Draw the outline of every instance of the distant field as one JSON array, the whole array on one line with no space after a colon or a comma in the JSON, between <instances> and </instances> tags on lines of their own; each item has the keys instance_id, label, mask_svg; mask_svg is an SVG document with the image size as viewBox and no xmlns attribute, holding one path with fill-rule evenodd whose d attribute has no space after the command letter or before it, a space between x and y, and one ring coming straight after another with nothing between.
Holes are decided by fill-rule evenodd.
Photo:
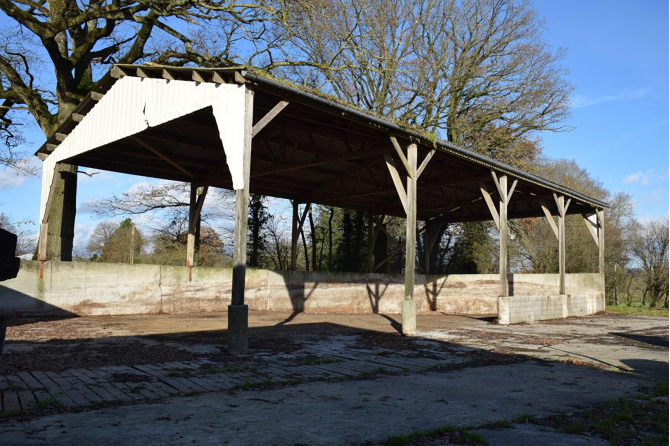
<instances>
[{"instance_id":1,"label":"distant field","mask_svg":"<svg viewBox=\"0 0 670 446\"><path fill-rule=\"evenodd\" d=\"M669 310L666 308L652 308L646 307L642 308L638 306L630 306L622 305L616 306L606 305L606 314L626 315L649 316L669 317Z\"/></svg>"}]
</instances>

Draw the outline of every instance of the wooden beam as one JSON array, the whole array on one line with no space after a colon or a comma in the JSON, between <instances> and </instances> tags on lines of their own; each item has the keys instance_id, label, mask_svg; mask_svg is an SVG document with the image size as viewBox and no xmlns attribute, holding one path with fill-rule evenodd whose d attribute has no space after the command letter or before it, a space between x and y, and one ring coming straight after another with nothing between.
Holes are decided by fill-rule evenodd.
<instances>
[{"instance_id":1,"label":"wooden beam","mask_svg":"<svg viewBox=\"0 0 670 446\"><path fill-rule=\"evenodd\" d=\"M54 135L57 141L61 142L65 140L68 135L63 133L55 133Z\"/></svg>"},{"instance_id":2,"label":"wooden beam","mask_svg":"<svg viewBox=\"0 0 670 446\"><path fill-rule=\"evenodd\" d=\"M46 146L45 145L47 151L51 153L52 152L59 146L57 144L47 143Z\"/></svg>"},{"instance_id":3,"label":"wooden beam","mask_svg":"<svg viewBox=\"0 0 670 446\"><path fill-rule=\"evenodd\" d=\"M589 218L589 214L588 216L585 212L582 216L589 232L591 235L597 247L598 245L599 247L599 242L598 235L595 230L594 228L594 224ZM596 224L597 226L597 221Z\"/></svg>"},{"instance_id":4,"label":"wooden beam","mask_svg":"<svg viewBox=\"0 0 670 446\"><path fill-rule=\"evenodd\" d=\"M72 113L71 117L73 121L77 122L81 122L84 119L85 115L77 113Z\"/></svg>"},{"instance_id":5,"label":"wooden beam","mask_svg":"<svg viewBox=\"0 0 670 446\"><path fill-rule=\"evenodd\" d=\"M104 94L95 91L91 91L90 96L92 100L96 101L100 101L104 96Z\"/></svg>"},{"instance_id":6,"label":"wooden beam","mask_svg":"<svg viewBox=\"0 0 670 446\"><path fill-rule=\"evenodd\" d=\"M291 102L287 100L282 100L277 104L264 116L253 126L252 131L252 137L254 137L268 124Z\"/></svg>"},{"instance_id":7,"label":"wooden beam","mask_svg":"<svg viewBox=\"0 0 670 446\"><path fill-rule=\"evenodd\" d=\"M169 80L176 80L177 78L174 74L174 73L167 69L162 69L161 74L164 79Z\"/></svg>"},{"instance_id":8,"label":"wooden beam","mask_svg":"<svg viewBox=\"0 0 670 446\"><path fill-rule=\"evenodd\" d=\"M557 239L558 239L559 235L558 229L551 213L543 200L540 200L539 202L542 209L549 224Z\"/></svg>"},{"instance_id":9,"label":"wooden beam","mask_svg":"<svg viewBox=\"0 0 670 446\"><path fill-rule=\"evenodd\" d=\"M488 208L490 212L498 230L500 230L500 218L497 210L489 192L488 191L485 184L482 182L479 183L480 190Z\"/></svg>"},{"instance_id":10,"label":"wooden beam","mask_svg":"<svg viewBox=\"0 0 670 446\"><path fill-rule=\"evenodd\" d=\"M328 157L318 158L320 159L313 158L305 161L289 163L275 167L264 169L260 169L252 173L251 177L255 178L307 168L332 163L362 158L389 152L384 147L367 151L362 151L350 153L344 153Z\"/></svg>"},{"instance_id":11,"label":"wooden beam","mask_svg":"<svg viewBox=\"0 0 670 446\"><path fill-rule=\"evenodd\" d=\"M203 76L203 73L201 73L196 70L195 70L193 71L192 72L192 80L196 82L205 83L209 81Z\"/></svg>"},{"instance_id":12,"label":"wooden beam","mask_svg":"<svg viewBox=\"0 0 670 446\"><path fill-rule=\"evenodd\" d=\"M136 136L132 136L129 138L142 146L162 159L183 173L192 178L195 178L196 176L188 170L184 168L170 158L154 148L153 147Z\"/></svg>"},{"instance_id":13,"label":"wooden beam","mask_svg":"<svg viewBox=\"0 0 670 446\"><path fill-rule=\"evenodd\" d=\"M407 199L408 201L407 194L404 188L397 169L390 154L386 153L385 152L384 156L386 163L402 205L405 211L406 215L410 215L409 214Z\"/></svg>"},{"instance_id":14,"label":"wooden beam","mask_svg":"<svg viewBox=\"0 0 670 446\"><path fill-rule=\"evenodd\" d=\"M435 148L434 150L433 148L427 155L419 167L416 173L417 180L419 178L436 152Z\"/></svg>"},{"instance_id":15,"label":"wooden beam","mask_svg":"<svg viewBox=\"0 0 670 446\"><path fill-rule=\"evenodd\" d=\"M517 180L514 180L513 184L508 193L507 200L508 205L516 187L518 182Z\"/></svg>"},{"instance_id":16,"label":"wooden beam","mask_svg":"<svg viewBox=\"0 0 670 446\"><path fill-rule=\"evenodd\" d=\"M299 213L299 203L297 200L293 200L292 205L293 209L292 218L291 245L291 270L296 270L297 266L297 243L307 215L311 208L311 203L307 203L301 215Z\"/></svg>"},{"instance_id":17,"label":"wooden beam","mask_svg":"<svg viewBox=\"0 0 670 446\"><path fill-rule=\"evenodd\" d=\"M187 241L187 255L186 266L190 267L195 266L195 250L199 237L199 229L201 218L201 213L208 190L208 185L201 188L191 183L189 213L189 223Z\"/></svg>"},{"instance_id":18,"label":"wooden beam","mask_svg":"<svg viewBox=\"0 0 670 446\"><path fill-rule=\"evenodd\" d=\"M491 170L490 172L495 185L498 192L502 197L503 193L501 190L501 186L498 178L495 171Z\"/></svg>"},{"instance_id":19,"label":"wooden beam","mask_svg":"<svg viewBox=\"0 0 670 446\"><path fill-rule=\"evenodd\" d=\"M415 175L415 170L417 169L412 169L399 144L397 140L394 136L390 135L389 137L395 150L399 157L401 162L404 166L409 176L412 177Z\"/></svg>"}]
</instances>

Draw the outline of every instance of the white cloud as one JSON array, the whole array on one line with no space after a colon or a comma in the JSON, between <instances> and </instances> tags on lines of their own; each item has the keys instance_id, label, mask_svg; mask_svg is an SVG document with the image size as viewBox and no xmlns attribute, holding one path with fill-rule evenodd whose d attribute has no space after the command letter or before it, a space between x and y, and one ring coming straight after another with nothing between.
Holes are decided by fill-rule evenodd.
<instances>
[{"instance_id":1,"label":"white cloud","mask_svg":"<svg viewBox=\"0 0 670 446\"><path fill-rule=\"evenodd\" d=\"M667 178L667 171L663 172L660 172L654 169L650 169L646 171L640 171L627 175L623 180L624 184L638 184L645 186L654 183L658 182L663 181Z\"/></svg>"},{"instance_id":2,"label":"white cloud","mask_svg":"<svg viewBox=\"0 0 670 446\"><path fill-rule=\"evenodd\" d=\"M636 173L626 176L623 181L626 184L632 184L637 182L644 177L643 173L641 172L636 172Z\"/></svg>"},{"instance_id":3,"label":"white cloud","mask_svg":"<svg viewBox=\"0 0 670 446\"><path fill-rule=\"evenodd\" d=\"M0 189L9 189L19 187L24 184L27 178L26 176L16 172L15 170L8 168L0 171Z\"/></svg>"},{"instance_id":4,"label":"white cloud","mask_svg":"<svg viewBox=\"0 0 670 446\"><path fill-rule=\"evenodd\" d=\"M618 93L598 96L596 97L588 95L576 95L571 98L571 104L572 108L581 108L596 105L607 102L623 100L632 100L639 99L645 96L649 93L649 89L643 88L632 90L623 90Z\"/></svg>"}]
</instances>

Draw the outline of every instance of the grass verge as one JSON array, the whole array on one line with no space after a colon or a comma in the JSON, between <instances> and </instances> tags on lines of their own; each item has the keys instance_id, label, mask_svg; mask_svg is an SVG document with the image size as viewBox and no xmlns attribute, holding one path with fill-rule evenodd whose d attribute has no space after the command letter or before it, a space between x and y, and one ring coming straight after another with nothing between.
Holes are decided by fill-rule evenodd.
<instances>
[{"instance_id":1,"label":"grass verge","mask_svg":"<svg viewBox=\"0 0 670 446\"><path fill-rule=\"evenodd\" d=\"M607 314L620 315L653 316L660 317L669 317L669 312L668 308L656 308L633 306L617 305L619 306L611 306L607 305L605 313Z\"/></svg>"}]
</instances>

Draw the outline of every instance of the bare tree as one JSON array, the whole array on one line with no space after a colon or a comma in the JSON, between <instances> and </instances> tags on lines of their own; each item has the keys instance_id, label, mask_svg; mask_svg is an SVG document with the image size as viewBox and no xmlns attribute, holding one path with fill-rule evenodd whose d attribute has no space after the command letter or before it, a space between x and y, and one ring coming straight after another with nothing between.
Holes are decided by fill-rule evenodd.
<instances>
[{"instance_id":1,"label":"bare tree","mask_svg":"<svg viewBox=\"0 0 670 446\"><path fill-rule=\"evenodd\" d=\"M657 306L659 302L663 302L664 307L668 305L669 280L668 276L669 262L668 256L669 252L669 232L668 217L658 219L645 222L634 221L631 226L630 236L631 254L640 270L643 287L643 303L648 302L650 306Z\"/></svg>"},{"instance_id":2,"label":"bare tree","mask_svg":"<svg viewBox=\"0 0 670 446\"><path fill-rule=\"evenodd\" d=\"M110 239L115 230L118 228L118 224L112 221L105 221L97 224L89 239L86 249L87 249L89 256L93 257L97 259L102 257L103 249Z\"/></svg>"},{"instance_id":3,"label":"bare tree","mask_svg":"<svg viewBox=\"0 0 670 446\"><path fill-rule=\"evenodd\" d=\"M45 1L23 0L0 0L0 10L6 19L0 30L2 51L0 57L0 137L5 141L0 150L0 165L20 166L23 155L15 150L21 136L17 120L29 117L48 138L55 132L92 88L99 77L113 63L150 62L177 65L192 63L203 66L261 65L266 71L282 64L282 60L275 60L273 48L281 44L269 26L281 27L285 22L284 1L258 0L245 1L231 0L132 0L79 2L75 0ZM47 258L70 259L74 225L77 166L61 165L49 211L49 240L47 246ZM310 9L309 2L296 1L290 3Z\"/></svg>"}]
</instances>

